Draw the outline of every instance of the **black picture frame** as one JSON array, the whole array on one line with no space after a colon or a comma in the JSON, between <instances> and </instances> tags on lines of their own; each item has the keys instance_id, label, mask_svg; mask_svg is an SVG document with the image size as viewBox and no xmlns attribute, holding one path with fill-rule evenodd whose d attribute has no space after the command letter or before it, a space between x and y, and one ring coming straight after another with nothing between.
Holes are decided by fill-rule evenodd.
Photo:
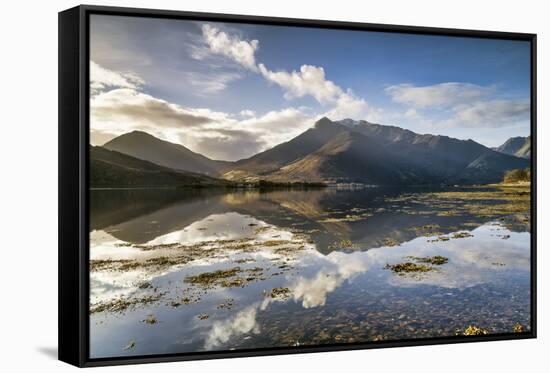
<instances>
[{"instance_id":1,"label":"black picture frame","mask_svg":"<svg viewBox=\"0 0 550 373\"><path fill-rule=\"evenodd\" d=\"M537 267L536 249L537 233L536 206L537 200L536 133L537 107L536 71L537 67L536 34L390 25L332 21L251 16L160 10L96 6L81 5L59 13L59 100L59 245L58 249L59 271L58 303L59 307L59 360L81 367L239 357L395 347L536 338L537 332L537 305L536 301ZM91 14L211 21L221 21L229 23L251 23L255 24L387 32L515 40L528 41L531 46L531 167L532 173L531 198L531 327L529 332L513 334L495 334L470 337L441 337L426 339L390 341L298 347L205 352L130 357L89 359L89 285L88 266L89 244L89 198L88 179L89 123L89 18Z\"/></svg>"}]
</instances>

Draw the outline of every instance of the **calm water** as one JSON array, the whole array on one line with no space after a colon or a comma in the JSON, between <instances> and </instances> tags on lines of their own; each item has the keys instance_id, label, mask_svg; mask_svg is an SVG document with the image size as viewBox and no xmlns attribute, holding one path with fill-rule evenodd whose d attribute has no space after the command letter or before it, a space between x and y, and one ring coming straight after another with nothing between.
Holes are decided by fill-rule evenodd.
<instances>
[{"instance_id":1,"label":"calm water","mask_svg":"<svg viewBox=\"0 0 550 373\"><path fill-rule=\"evenodd\" d=\"M91 308L91 358L119 356L357 342L456 335L472 324L491 333L511 333L519 323L527 332L530 322L530 240L528 212L494 199L485 199L473 189L451 189L452 193L465 192L460 198L438 193L444 190L371 188L352 190L326 189L304 191L241 191L232 193L166 190L123 191L119 190L91 191ZM426 272L395 272L385 266L408 262L422 265L422 258L445 256L446 263L429 265Z\"/></svg>"}]
</instances>

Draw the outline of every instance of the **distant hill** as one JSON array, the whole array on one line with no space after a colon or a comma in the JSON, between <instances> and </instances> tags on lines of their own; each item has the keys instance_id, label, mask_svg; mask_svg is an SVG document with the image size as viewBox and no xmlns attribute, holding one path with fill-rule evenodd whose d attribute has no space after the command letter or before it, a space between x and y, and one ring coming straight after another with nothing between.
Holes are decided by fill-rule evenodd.
<instances>
[{"instance_id":1,"label":"distant hill","mask_svg":"<svg viewBox=\"0 0 550 373\"><path fill-rule=\"evenodd\" d=\"M510 138L504 143L498 147L493 149L501 153L512 155L523 158L531 158L531 137L529 136L527 137L514 137Z\"/></svg>"},{"instance_id":2,"label":"distant hill","mask_svg":"<svg viewBox=\"0 0 550 373\"><path fill-rule=\"evenodd\" d=\"M134 131L122 135L115 138L103 145L104 148L125 154L163 166L170 168L199 173L211 176L218 176L221 169L227 167L231 162L213 160L192 151L181 145L168 142L157 138L143 131Z\"/></svg>"},{"instance_id":3,"label":"distant hill","mask_svg":"<svg viewBox=\"0 0 550 373\"><path fill-rule=\"evenodd\" d=\"M527 162L514 156L502 154L471 140L460 140L446 136L426 134L419 134L398 127L375 124L365 121L353 121L348 119L342 121L348 128L366 135L374 139L385 146L389 151L398 153L416 164L424 166L432 175L433 180L438 179L446 183L474 183L497 182L507 170L529 166Z\"/></svg>"},{"instance_id":4,"label":"distant hill","mask_svg":"<svg viewBox=\"0 0 550 373\"><path fill-rule=\"evenodd\" d=\"M471 140L460 140L444 136L418 134L398 127L381 125L347 119L336 123L323 117L310 129L293 139L247 159L236 162L225 170L224 177L233 180L255 180L262 179L276 181L300 180L338 182L359 182L373 184L389 184L484 183L500 181L507 170L518 168L527 167L528 161L517 157L499 153Z\"/></svg>"},{"instance_id":5,"label":"distant hill","mask_svg":"<svg viewBox=\"0 0 550 373\"><path fill-rule=\"evenodd\" d=\"M166 186L177 187L200 186L224 186L230 184L228 181L222 180L191 172L176 170L165 167L98 146L90 146L90 188L113 188L162 187Z\"/></svg>"}]
</instances>

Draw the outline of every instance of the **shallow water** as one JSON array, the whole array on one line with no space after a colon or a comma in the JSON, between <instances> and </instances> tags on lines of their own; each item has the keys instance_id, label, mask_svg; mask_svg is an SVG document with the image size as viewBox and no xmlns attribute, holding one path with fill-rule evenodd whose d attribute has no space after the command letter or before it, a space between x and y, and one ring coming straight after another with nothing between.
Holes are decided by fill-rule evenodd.
<instances>
[{"instance_id":1,"label":"shallow water","mask_svg":"<svg viewBox=\"0 0 550 373\"><path fill-rule=\"evenodd\" d=\"M494 211L501 201L452 197L434 194L443 190L374 188L354 190L328 188L308 191L236 192L158 190L140 191L92 191L91 202L90 351L92 358L117 356L360 342L457 335L473 324L491 333L511 333L519 323L527 332L530 322L530 240L528 212L517 208ZM448 258L445 264L429 265L427 272L395 273L386 266L436 256ZM453 192L474 193L478 190L452 188ZM100 307L121 300L123 307Z\"/></svg>"}]
</instances>

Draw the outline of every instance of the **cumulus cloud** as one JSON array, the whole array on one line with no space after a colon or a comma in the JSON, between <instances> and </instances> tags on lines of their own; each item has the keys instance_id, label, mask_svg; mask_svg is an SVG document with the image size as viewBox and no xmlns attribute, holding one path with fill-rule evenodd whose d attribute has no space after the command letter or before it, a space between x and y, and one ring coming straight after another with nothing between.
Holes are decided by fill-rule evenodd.
<instances>
[{"instance_id":1,"label":"cumulus cloud","mask_svg":"<svg viewBox=\"0 0 550 373\"><path fill-rule=\"evenodd\" d=\"M191 108L172 103L142 92L139 85L132 85L119 74L111 70L109 83L104 85L104 88L91 98L91 141L93 145L101 145L119 135L135 130L142 130L165 140L181 144L195 151L215 159L234 160L245 158L290 139L309 128L313 123L313 118L297 107L271 111L259 116L254 111L244 110L237 116L229 113L219 112L204 108ZM137 76L135 82L142 81ZM106 70L97 65L102 70Z\"/></svg>"},{"instance_id":2,"label":"cumulus cloud","mask_svg":"<svg viewBox=\"0 0 550 373\"><path fill-rule=\"evenodd\" d=\"M302 65L299 71L285 72L287 71L271 71L263 64L259 64L259 70L262 76L269 81L278 85L285 91L284 96L287 99L299 98L306 96L311 96L318 102L323 105L333 105L334 107L323 115L336 120L348 117L363 117L367 114L368 104L364 99L355 96L351 89L345 90L331 81L326 79L324 68L310 65Z\"/></svg>"},{"instance_id":3,"label":"cumulus cloud","mask_svg":"<svg viewBox=\"0 0 550 373\"><path fill-rule=\"evenodd\" d=\"M271 111L259 116L249 116L239 119L230 114L201 108L188 108L156 98L143 92L125 88L118 88L96 95L91 101L92 144L101 145L116 136L135 130L143 130L164 140L180 143L194 151L215 159L234 160L245 158L290 139L309 128L313 123L312 118L297 108L288 108L277 111Z\"/></svg>"},{"instance_id":4,"label":"cumulus cloud","mask_svg":"<svg viewBox=\"0 0 550 373\"><path fill-rule=\"evenodd\" d=\"M255 53L258 48L259 44L258 40L249 40L251 41L242 40L236 36L230 35L216 27L209 24L204 24L202 27L202 31L204 38L208 45L210 51L214 53L223 55L231 59L241 65L249 69L253 70L257 69L255 58ZM199 59L204 56L199 53L194 56Z\"/></svg>"},{"instance_id":5,"label":"cumulus cloud","mask_svg":"<svg viewBox=\"0 0 550 373\"><path fill-rule=\"evenodd\" d=\"M269 82L280 86L284 91L284 97L289 100L306 96L311 96L320 104L333 106L328 112L323 114L335 119L341 119L347 117L365 117L369 108L365 100L355 96L351 89L345 90L327 78L323 67L303 64L298 71L287 72L283 70L273 71L269 69L262 63L256 64L255 53L259 46L258 40L245 41L235 35L231 35L206 23L202 28L204 38L211 53L222 55L253 71L257 72ZM207 57L204 51L200 52L194 51L194 57L200 59Z\"/></svg>"},{"instance_id":6,"label":"cumulus cloud","mask_svg":"<svg viewBox=\"0 0 550 373\"><path fill-rule=\"evenodd\" d=\"M331 81L326 80L324 68L310 65L302 65L299 71L285 72L287 71L271 71L266 68L264 64L259 64L259 70L263 77L269 81L277 84L285 90L284 96L288 99L310 95L315 98L318 102L323 104L336 102L343 93L342 89Z\"/></svg>"}]
</instances>

